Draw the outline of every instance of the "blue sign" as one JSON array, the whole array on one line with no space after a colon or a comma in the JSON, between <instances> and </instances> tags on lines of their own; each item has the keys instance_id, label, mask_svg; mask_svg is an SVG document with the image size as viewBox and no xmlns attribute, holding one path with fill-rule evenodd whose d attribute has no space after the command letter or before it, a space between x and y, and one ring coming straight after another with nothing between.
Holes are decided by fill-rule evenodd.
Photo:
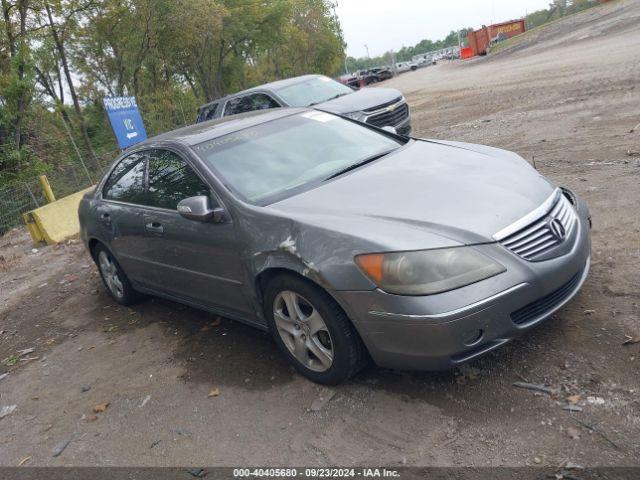
<instances>
[{"instance_id":1,"label":"blue sign","mask_svg":"<svg viewBox=\"0 0 640 480\"><path fill-rule=\"evenodd\" d=\"M147 137L143 122L138 109L135 97L105 97L103 102L111 124L121 150L129 147L145 140Z\"/></svg>"}]
</instances>

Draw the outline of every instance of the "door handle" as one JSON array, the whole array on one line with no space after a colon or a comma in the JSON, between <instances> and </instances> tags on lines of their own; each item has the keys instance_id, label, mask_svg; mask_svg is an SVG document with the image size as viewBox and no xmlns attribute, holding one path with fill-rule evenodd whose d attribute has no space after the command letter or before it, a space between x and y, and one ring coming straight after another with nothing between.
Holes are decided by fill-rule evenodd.
<instances>
[{"instance_id":1,"label":"door handle","mask_svg":"<svg viewBox=\"0 0 640 480\"><path fill-rule=\"evenodd\" d=\"M150 222L145 225L146 230L150 232L157 233L163 233L163 225L158 222Z\"/></svg>"}]
</instances>

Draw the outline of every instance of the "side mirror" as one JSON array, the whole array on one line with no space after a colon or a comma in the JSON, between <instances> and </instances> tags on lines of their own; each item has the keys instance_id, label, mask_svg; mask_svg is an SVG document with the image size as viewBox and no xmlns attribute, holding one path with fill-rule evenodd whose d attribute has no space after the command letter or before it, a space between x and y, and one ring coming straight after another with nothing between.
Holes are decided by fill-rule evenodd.
<instances>
[{"instance_id":1,"label":"side mirror","mask_svg":"<svg viewBox=\"0 0 640 480\"><path fill-rule=\"evenodd\" d=\"M227 216L223 208L210 208L210 200L208 196L202 195L187 198L179 202L177 208L179 214L183 217L190 220L201 222L208 222L221 223L227 220Z\"/></svg>"},{"instance_id":2,"label":"side mirror","mask_svg":"<svg viewBox=\"0 0 640 480\"><path fill-rule=\"evenodd\" d=\"M395 127L391 126L385 126L381 129L384 130L393 134L396 134L397 136L397 131Z\"/></svg>"}]
</instances>

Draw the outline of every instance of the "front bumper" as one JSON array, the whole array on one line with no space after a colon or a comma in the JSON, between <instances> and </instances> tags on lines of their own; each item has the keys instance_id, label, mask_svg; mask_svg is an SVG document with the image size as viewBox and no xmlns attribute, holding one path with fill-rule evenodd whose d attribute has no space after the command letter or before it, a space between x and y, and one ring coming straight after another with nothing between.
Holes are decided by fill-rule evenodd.
<instances>
[{"instance_id":1,"label":"front bumper","mask_svg":"<svg viewBox=\"0 0 640 480\"><path fill-rule=\"evenodd\" d=\"M398 134L406 136L410 135L410 134L412 130L411 123L411 119L410 114L404 121L397 125L395 127Z\"/></svg>"},{"instance_id":2,"label":"front bumper","mask_svg":"<svg viewBox=\"0 0 640 480\"><path fill-rule=\"evenodd\" d=\"M540 262L527 262L497 243L475 246L479 251L497 260L508 268L506 272L486 280L455 290L436 295L419 297L392 295L379 290L363 292L337 292L338 299L350 316L373 359L379 366L404 370L441 370L448 369L489 352L519 336L549 317L577 294L587 277L590 263L590 221L587 206L578 199L577 203L578 223L571 240L574 245L566 255Z\"/></svg>"}]
</instances>

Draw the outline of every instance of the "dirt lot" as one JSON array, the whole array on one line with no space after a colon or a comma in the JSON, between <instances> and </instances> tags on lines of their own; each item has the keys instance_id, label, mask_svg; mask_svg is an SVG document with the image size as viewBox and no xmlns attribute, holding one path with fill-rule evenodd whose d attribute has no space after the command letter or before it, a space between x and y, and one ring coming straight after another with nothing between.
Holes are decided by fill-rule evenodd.
<instances>
[{"instance_id":1,"label":"dirt lot","mask_svg":"<svg viewBox=\"0 0 640 480\"><path fill-rule=\"evenodd\" d=\"M0 406L17 405L15 411L0 420L0 465L15 465L25 458L28 465L449 465L559 465L568 461L582 465L640 465L640 344L622 346L626 335L640 335L640 155L640 132L628 133L640 120L640 1L621 1L601 7L551 26L492 57L423 69L386 83L404 91L413 109L415 132L418 136L482 143L517 151L558 184L569 186L588 201L594 218L592 272L584 288L573 302L528 336L465 368L454 372L409 374L370 368L345 385L331 390L309 383L289 368L267 335L224 319L218 324L211 315L163 300L150 300L132 309L117 306L104 293L93 265L79 242L34 250L25 231L13 231L0 240L0 373L9 372L0 382ZM556 389L552 395L514 388L512 382L524 380ZM71 440L59 457L51 456L55 446ZM109 401L106 411L93 413L94 406ZM566 411L571 399L582 412ZM18 359L18 350L35 348Z\"/></svg>"}]
</instances>

